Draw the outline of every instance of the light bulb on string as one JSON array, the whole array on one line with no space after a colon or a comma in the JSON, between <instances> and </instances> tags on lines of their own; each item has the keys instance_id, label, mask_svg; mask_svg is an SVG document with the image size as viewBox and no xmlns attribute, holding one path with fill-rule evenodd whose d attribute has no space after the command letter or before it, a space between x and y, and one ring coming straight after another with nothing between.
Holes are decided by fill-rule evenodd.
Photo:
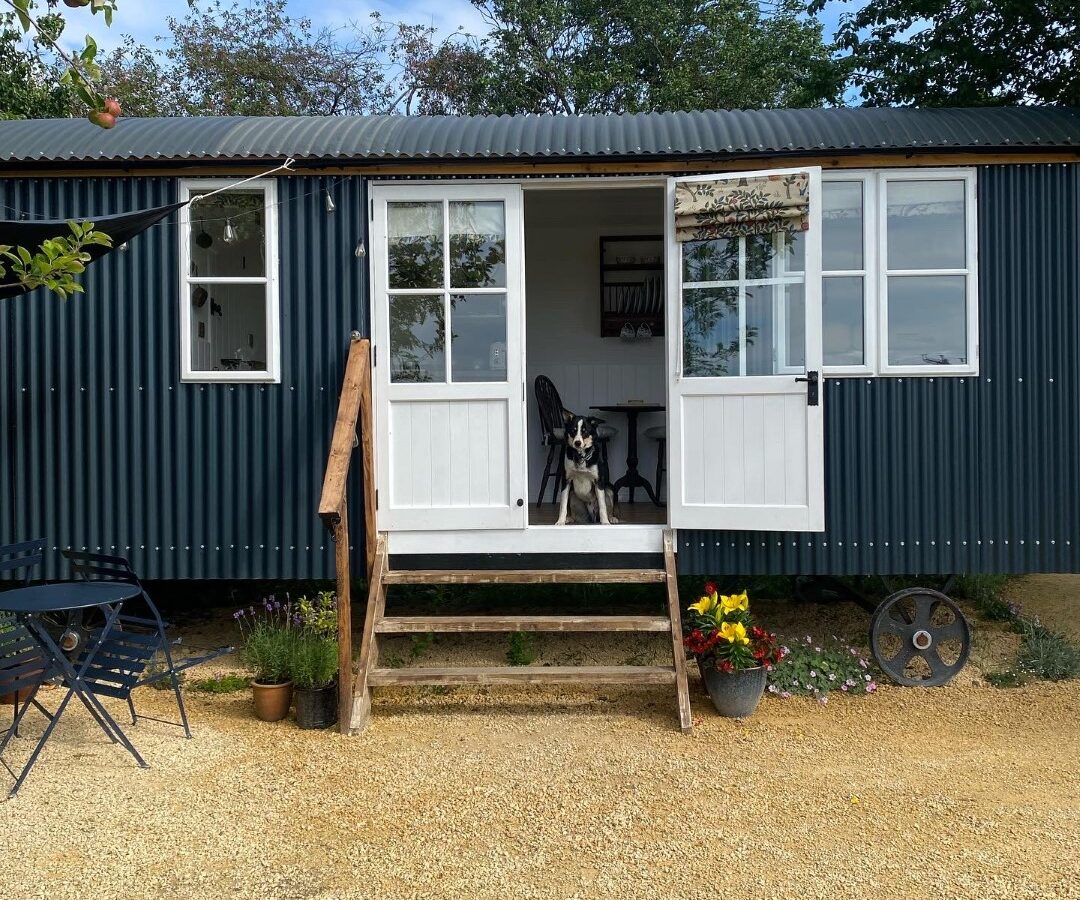
<instances>
[{"instance_id":1,"label":"light bulb on string","mask_svg":"<svg viewBox=\"0 0 1080 900\"><path fill-rule=\"evenodd\" d=\"M226 223L223 234L223 239L225 243L234 243L238 237L237 232L230 219L226 219Z\"/></svg>"},{"instance_id":2,"label":"light bulb on string","mask_svg":"<svg viewBox=\"0 0 1080 900\"><path fill-rule=\"evenodd\" d=\"M366 246L362 237L358 242L355 249L354 254L357 258L362 258L366 256Z\"/></svg>"},{"instance_id":3,"label":"light bulb on string","mask_svg":"<svg viewBox=\"0 0 1080 900\"><path fill-rule=\"evenodd\" d=\"M325 207L327 213L332 213L336 210L336 205L333 200L328 189L324 191L325 197Z\"/></svg>"}]
</instances>

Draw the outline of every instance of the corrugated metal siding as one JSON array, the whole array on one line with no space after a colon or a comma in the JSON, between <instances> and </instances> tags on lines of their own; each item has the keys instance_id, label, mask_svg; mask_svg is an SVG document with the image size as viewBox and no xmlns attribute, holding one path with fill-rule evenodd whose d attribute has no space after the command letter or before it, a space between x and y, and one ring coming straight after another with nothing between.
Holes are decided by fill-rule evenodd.
<instances>
[{"instance_id":1,"label":"corrugated metal siding","mask_svg":"<svg viewBox=\"0 0 1080 900\"><path fill-rule=\"evenodd\" d=\"M115 129L105 131L81 119L0 122L0 161L135 162L296 159L333 161L368 160L533 158L620 158L802 153L861 150L1033 148L1074 147L1080 145L1080 110L1061 108L988 108L971 109L849 108L829 109L738 110L600 115L286 117L123 118Z\"/></svg>"},{"instance_id":2,"label":"corrugated metal siding","mask_svg":"<svg viewBox=\"0 0 1080 900\"><path fill-rule=\"evenodd\" d=\"M332 547L315 514L350 330L367 330L366 263L352 253L367 224L361 179L291 178L279 182L283 383L276 385L201 385L179 383L177 232L174 216L131 241L128 252L115 252L88 269L85 296L63 302L40 292L0 303L0 345L7 360L0 370L0 420L3 424L4 477L0 480L0 543L45 535L51 547L75 546L127 555L147 578L323 577L332 572ZM170 202L178 192L172 178L41 179L0 182L0 203L35 217L104 214ZM330 188L338 207L332 215L325 212L323 188Z\"/></svg>"},{"instance_id":3,"label":"corrugated metal siding","mask_svg":"<svg viewBox=\"0 0 1080 900\"><path fill-rule=\"evenodd\" d=\"M1080 571L1080 164L982 167L979 171L980 319L981 364L978 378L828 379L826 386L826 533L816 535L713 532L680 532L680 570L689 573L914 573Z\"/></svg>"}]
</instances>

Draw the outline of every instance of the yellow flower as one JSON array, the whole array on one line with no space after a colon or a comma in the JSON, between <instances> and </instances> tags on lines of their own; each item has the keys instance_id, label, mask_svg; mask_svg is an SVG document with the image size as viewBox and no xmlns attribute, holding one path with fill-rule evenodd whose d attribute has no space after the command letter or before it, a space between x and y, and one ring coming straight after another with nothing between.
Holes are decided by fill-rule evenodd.
<instances>
[{"instance_id":1,"label":"yellow flower","mask_svg":"<svg viewBox=\"0 0 1080 900\"><path fill-rule=\"evenodd\" d=\"M737 611L744 611L748 609L748 597L746 592L739 594L721 596L720 601L722 610L725 614Z\"/></svg>"},{"instance_id":2,"label":"yellow flower","mask_svg":"<svg viewBox=\"0 0 1080 900\"><path fill-rule=\"evenodd\" d=\"M702 596L697 603L691 605L689 609L696 611L700 615L706 615L715 609L718 603L718 597L716 593Z\"/></svg>"},{"instance_id":3,"label":"yellow flower","mask_svg":"<svg viewBox=\"0 0 1080 900\"><path fill-rule=\"evenodd\" d=\"M748 644L749 642L744 625L741 623L723 623L720 630L723 637L732 644Z\"/></svg>"}]
</instances>

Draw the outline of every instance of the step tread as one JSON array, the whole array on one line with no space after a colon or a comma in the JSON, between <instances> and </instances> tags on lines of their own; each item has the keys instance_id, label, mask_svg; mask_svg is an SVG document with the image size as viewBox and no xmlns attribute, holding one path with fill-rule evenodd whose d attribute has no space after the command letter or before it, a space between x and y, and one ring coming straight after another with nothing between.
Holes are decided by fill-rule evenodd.
<instances>
[{"instance_id":1,"label":"step tread","mask_svg":"<svg viewBox=\"0 0 1080 900\"><path fill-rule=\"evenodd\" d=\"M668 578L664 569L526 569L504 570L452 570L432 569L428 570L399 570L386 572L383 576L383 584L488 584L621 583L662 583Z\"/></svg>"},{"instance_id":2,"label":"step tread","mask_svg":"<svg viewBox=\"0 0 1080 900\"><path fill-rule=\"evenodd\" d=\"M376 632L382 634L396 634L474 632L514 632L518 631L543 632L669 632L671 627L670 619L662 616L603 615L585 616L558 615L548 616L522 615L484 616L396 616L383 618L375 626Z\"/></svg>"},{"instance_id":3,"label":"step tread","mask_svg":"<svg viewBox=\"0 0 1080 900\"><path fill-rule=\"evenodd\" d=\"M375 668L368 673L368 684L372 686L403 685L550 683L669 684L675 681L675 666L503 666L499 667L444 667L422 668Z\"/></svg>"}]
</instances>

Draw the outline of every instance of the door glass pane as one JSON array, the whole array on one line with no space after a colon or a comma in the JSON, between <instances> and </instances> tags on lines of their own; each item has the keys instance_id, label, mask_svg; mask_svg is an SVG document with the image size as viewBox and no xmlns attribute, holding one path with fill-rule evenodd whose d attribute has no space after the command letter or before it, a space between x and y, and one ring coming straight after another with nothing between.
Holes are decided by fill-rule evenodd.
<instances>
[{"instance_id":1,"label":"door glass pane","mask_svg":"<svg viewBox=\"0 0 1080 900\"><path fill-rule=\"evenodd\" d=\"M505 381L507 376L506 340L507 336L506 294L457 294L451 296L451 340L452 380L456 382L480 382Z\"/></svg>"},{"instance_id":2,"label":"door glass pane","mask_svg":"<svg viewBox=\"0 0 1080 900\"><path fill-rule=\"evenodd\" d=\"M750 377L775 374L779 362L777 358L776 345L779 341L774 297L777 297L777 288L773 285L746 287L745 292L745 374Z\"/></svg>"},{"instance_id":3,"label":"door glass pane","mask_svg":"<svg viewBox=\"0 0 1080 900\"><path fill-rule=\"evenodd\" d=\"M888 279L888 360L891 365L954 365L967 363L966 320L966 276L893 276Z\"/></svg>"},{"instance_id":4,"label":"door glass pane","mask_svg":"<svg viewBox=\"0 0 1080 900\"><path fill-rule=\"evenodd\" d=\"M863 187L861 181L849 182L825 182L822 187L822 229L823 271L843 270L861 270L863 266Z\"/></svg>"},{"instance_id":5,"label":"door glass pane","mask_svg":"<svg viewBox=\"0 0 1080 900\"><path fill-rule=\"evenodd\" d=\"M500 201L471 202L451 202L449 206L450 228L450 284L456 288L483 287L506 287L505 250L505 219L504 204Z\"/></svg>"},{"instance_id":6,"label":"door glass pane","mask_svg":"<svg viewBox=\"0 0 1080 900\"><path fill-rule=\"evenodd\" d=\"M776 241L776 235L750 235L745 238L746 269L745 274L746 279L763 279L776 277L778 273L778 257Z\"/></svg>"},{"instance_id":7,"label":"door glass pane","mask_svg":"<svg viewBox=\"0 0 1080 900\"><path fill-rule=\"evenodd\" d=\"M689 377L739 376L739 293L737 288L690 288L683 291L683 332L684 346L683 373Z\"/></svg>"},{"instance_id":8,"label":"door glass pane","mask_svg":"<svg viewBox=\"0 0 1080 900\"><path fill-rule=\"evenodd\" d=\"M714 240L682 242L683 272L683 283L719 281L736 281L739 276L739 242L737 238L723 238Z\"/></svg>"},{"instance_id":9,"label":"door glass pane","mask_svg":"<svg viewBox=\"0 0 1080 900\"><path fill-rule=\"evenodd\" d=\"M805 366L805 315L804 286L800 284L783 286L784 297L782 341L778 342L781 350L781 363L786 372L793 369L803 370Z\"/></svg>"},{"instance_id":10,"label":"door glass pane","mask_svg":"<svg viewBox=\"0 0 1080 900\"><path fill-rule=\"evenodd\" d=\"M887 182L887 219L888 265L889 270L914 269L965 268L965 182L958 180L908 181Z\"/></svg>"},{"instance_id":11,"label":"door glass pane","mask_svg":"<svg viewBox=\"0 0 1080 900\"><path fill-rule=\"evenodd\" d=\"M387 204L388 254L388 282L390 288L438 288L443 286L443 210L441 202L392 202Z\"/></svg>"},{"instance_id":12,"label":"door glass pane","mask_svg":"<svg viewBox=\"0 0 1080 900\"><path fill-rule=\"evenodd\" d=\"M191 370L196 371L267 371L266 287L262 284L208 283L189 286L191 307Z\"/></svg>"},{"instance_id":13,"label":"door glass pane","mask_svg":"<svg viewBox=\"0 0 1080 900\"><path fill-rule=\"evenodd\" d=\"M255 192L228 191L195 203L190 208L190 276L195 277L265 277L265 194L259 190Z\"/></svg>"},{"instance_id":14,"label":"door glass pane","mask_svg":"<svg viewBox=\"0 0 1080 900\"><path fill-rule=\"evenodd\" d=\"M864 320L863 279L860 275L823 278L823 342L824 364L828 366L860 366L864 364Z\"/></svg>"},{"instance_id":15,"label":"door glass pane","mask_svg":"<svg viewBox=\"0 0 1080 900\"><path fill-rule=\"evenodd\" d=\"M430 295L390 295L389 300L390 318L391 382L446 382L443 294Z\"/></svg>"}]
</instances>

